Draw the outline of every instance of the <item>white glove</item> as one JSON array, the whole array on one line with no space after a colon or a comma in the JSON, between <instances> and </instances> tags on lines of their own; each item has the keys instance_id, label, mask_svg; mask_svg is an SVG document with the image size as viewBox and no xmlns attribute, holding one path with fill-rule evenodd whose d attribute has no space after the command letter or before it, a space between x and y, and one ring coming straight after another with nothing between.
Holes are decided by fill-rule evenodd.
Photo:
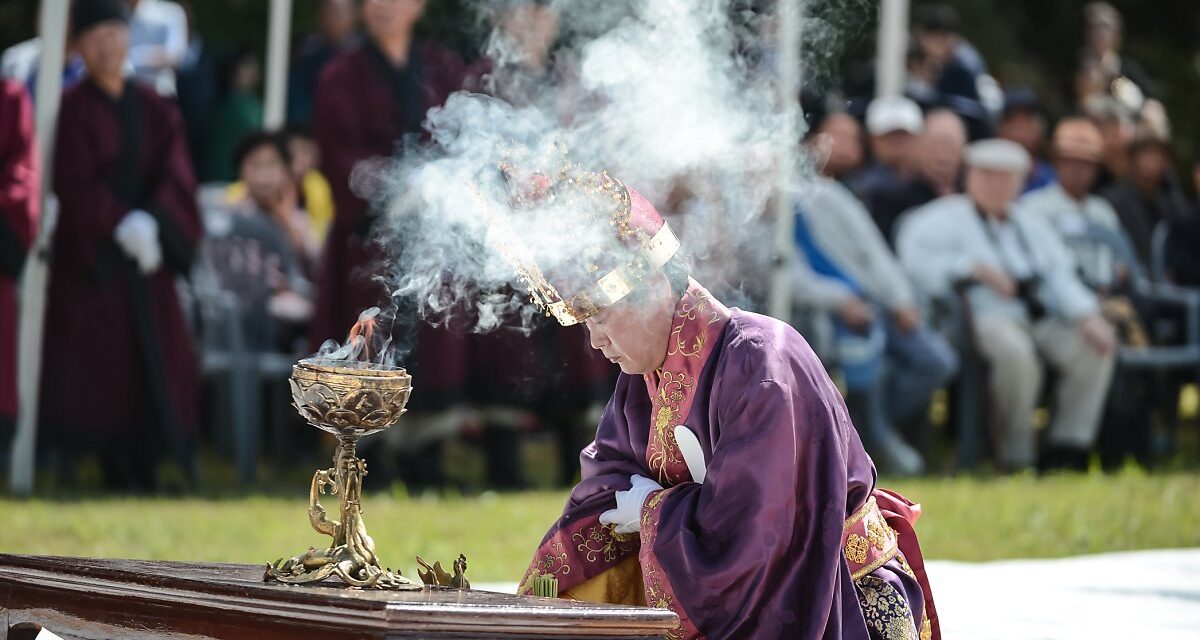
<instances>
[{"instance_id":1,"label":"white glove","mask_svg":"<svg viewBox=\"0 0 1200 640\"><path fill-rule=\"evenodd\" d=\"M600 513L599 520L602 524L614 525L614 532L620 534L639 533L643 505L650 494L655 491L662 490L662 486L650 479L640 475L632 475L631 480L631 488L626 491L616 491L615 496L617 508Z\"/></svg>"},{"instance_id":2,"label":"white glove","mask_svg":"<svg viewBox=\"0 0 1200 640\"><path fill-rule=\"evenodd\" d=\"M126 254L137 262L141 274L150 274L158 269L162 262L162 252L158 237L158 224L152 215L143 210L137 209L129 212L118 224L114 232L114 239Z\"/></svg>"}]
</instances>

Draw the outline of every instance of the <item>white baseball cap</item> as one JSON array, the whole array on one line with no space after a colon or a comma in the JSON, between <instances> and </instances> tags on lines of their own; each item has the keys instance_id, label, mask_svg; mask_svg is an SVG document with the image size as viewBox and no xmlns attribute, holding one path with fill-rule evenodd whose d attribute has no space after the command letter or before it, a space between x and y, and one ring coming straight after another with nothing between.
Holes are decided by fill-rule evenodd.
<instances>
[{"instance_id":1,"label":"white baseball cap","mask_svg":"<svg viewBox=\"0 0 1200 640\"><path fill-rule=\"evenodd\" d=\"M868 131L871 135L882 135L896 131L903 131L913 134L918 134L922 132L924 123L924 118L920 107L912 100L902 96L887 96L875 99L869 104L866 114L866 123Z\"/></svg>"}]
</instances>

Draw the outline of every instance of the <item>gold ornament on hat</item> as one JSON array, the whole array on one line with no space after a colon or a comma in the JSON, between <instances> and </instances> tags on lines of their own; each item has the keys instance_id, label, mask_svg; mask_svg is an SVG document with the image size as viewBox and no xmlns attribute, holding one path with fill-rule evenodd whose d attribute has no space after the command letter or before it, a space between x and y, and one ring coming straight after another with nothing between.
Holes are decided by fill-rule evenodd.
<instances>
[{"instance_id":1,"label":"gold ornament on hat","mask_svg":"<svg viewBox=\"0 0 1200 640\"><path fill-rule=\"evenodd\" d=\"M630 188L605 172L575 170L565 161L565 149L563 163L553 178L544 173L530 173L533 190L518 193L510 199L510 208L517 210L536 208L546 202L573 199L612 203L607 219L619 241L632 246L623 261L577 292L565 297L545 276L530 247L523 242L505 217L497 214L496 207L475 186L470 189L488 224L491 240L501 254L516 269L518 280L529 293L531 302L565 327L578 324L627 296L648 276L660 270L678 251L681 243L665 222L653 235L634 224ZM507 177L518 174L517 165L508 159L498 165ZM589 274L601 273L602 266L594 261L585 267Z\"/></svg>"}]
</instances>

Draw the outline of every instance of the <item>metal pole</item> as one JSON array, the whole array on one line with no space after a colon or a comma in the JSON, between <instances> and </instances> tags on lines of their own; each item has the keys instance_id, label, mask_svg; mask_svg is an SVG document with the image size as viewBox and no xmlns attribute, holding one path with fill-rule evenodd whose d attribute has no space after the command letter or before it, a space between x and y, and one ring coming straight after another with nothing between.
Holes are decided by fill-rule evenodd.
<instances>
[{"instance_id":1,"label":"metal pole","mask_svg":"<svg viewBox=\"0 0 1200 640\"><path fill-rule=\"evenodd\" d=\"M908 40L909 0L881 0L879 22L877 36L877 54L875 70L876 76L876 97L902 95L906 72L906 64Z\"/></svg>"},{"instance_id":2,"label":"metal pole","mask_svg":"<svg viewBox=\"0 0 1200 640\"><path fill-rule=\"evenodd\" d=\"M799 100L800 78L800 39L802 23L801 0L786 0L779 3L778 45L779 49L779 97L783 123L779 134L778 167L775 206L775 256L768 300L768 314L779 319L789 322L792 309L792 262L795 258L793 208L790 194L795 185L800 139L800 120L801 114Z\"/></svg>"},{"instance_id":3,"label":"metal pole","mask_svg":"<svg viewBox=\"0 0 1200 640\"><path fill-rule=\"evenodd\" d=\"M264 126L269 130L281 129L285 123L286 107L287 73L290 31L292 16L292 0L271 0L268 24L268 40L266 74Z\"/></svg>"},{"instance_id":4,"label":"metal pole","mask_svg":"<svg viewBox=\"0 0 1200 640\"><path fill-rule=\"evenodd\" d=\"M10 487L15 494L28 496L33 490L35 465L38 407L46 286L48 274L48 249L56 219L57 206L51 191L54 141L60 101L69 5L69 0L43 0L39 25L41 45L36 92L35 126L41 162L41 217L37 235L24 265L19 322L18 371L18 425L11 452Z\"/></svg>"}]
</instances>

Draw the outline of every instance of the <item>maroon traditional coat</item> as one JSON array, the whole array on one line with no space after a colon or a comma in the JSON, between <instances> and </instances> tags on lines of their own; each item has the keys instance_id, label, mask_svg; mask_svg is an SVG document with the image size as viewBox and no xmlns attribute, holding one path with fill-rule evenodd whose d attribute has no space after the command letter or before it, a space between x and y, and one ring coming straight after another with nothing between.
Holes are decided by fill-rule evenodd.
<instances>
[{"instance_id":1,"label":"maroon traditional coat","mask_svg":"<svg viewBox=\"0 0 1200 640\"><path fill-rule=\"evenodd\" d=\"M41 418L58 435L104 436L125 434L151 423L169 435L185 433L194 427L197 415L198 371L190 335L176 292L176 277L189 271L193 251L203 231L195 197L195 183L178 108L149 89L128 81L121 97L115 100L92 83L85 81L63 93L54 160L54 190L60 202L60 215L53 239L45 331ZM162 268L144 277L113 240L115 226L133 209L144 209L156 218L164 259Z\"/></svg>"},{"instance_id":2,"label":"maroon traditional coat","mask_svg":"<svg viewBox=\"0 0 1200 640\"><path fill-rule=\"evenodd\" d=\"M356 164L370 158L391 158L404 135L421 135L421 125L429 109L440 105L463 84L465 71L461 62L448 52L429 44L414 46L407 69L396 69L370 40L330 62L319 77L315 109L315 128L321 155L321 167L332 188L337 213L327 240L318 286L318 299L310 336L314 349L329 338L342 340L360 312L369 306L388 306L386 289L372 277L380 273L381 251L370 241L373 218L371 205L353 192L349 179ZM422 391L414 396L414 406L442 404L456 400L465 383L467 371L465 342L459 335L420 323L417 339L416 368L410 363Z\"/></svg>"},{"instance_id":3,"label":"maroon traditional coat","mask_svg":"<svg viewBox=\"0 0 1200 640\"><path fill-rule=\"evenodd\" d=\"M16 382L17 366L17 318L16 283L26 250L32 241L39 212L39 168L34 134L31 104L23 86L3 79L0 83L0 417L14 418L17 410Z\"/></svg>"}]
</instances>

